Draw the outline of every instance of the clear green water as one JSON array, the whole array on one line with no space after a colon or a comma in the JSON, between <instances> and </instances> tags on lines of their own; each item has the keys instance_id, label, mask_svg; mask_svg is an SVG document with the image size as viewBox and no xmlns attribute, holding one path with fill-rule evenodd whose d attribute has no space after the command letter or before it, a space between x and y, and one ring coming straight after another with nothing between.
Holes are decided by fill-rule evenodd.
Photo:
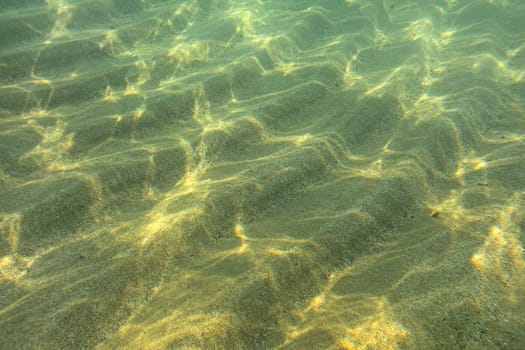
<instances>
[{"instance_id":1,"label":"clear green water","mask_svg":"<svg viewBox=\"0 0 525 350\"><path fill-rule=\"evenodd\" d=\"M0 4L0 337L4 349L525 349L525 267L523 248L525 233L525 4L521 1L341 1L216 1L208 0L166 1L140 0L26 1L3 0Z\"/></svg>"}]
</instances>

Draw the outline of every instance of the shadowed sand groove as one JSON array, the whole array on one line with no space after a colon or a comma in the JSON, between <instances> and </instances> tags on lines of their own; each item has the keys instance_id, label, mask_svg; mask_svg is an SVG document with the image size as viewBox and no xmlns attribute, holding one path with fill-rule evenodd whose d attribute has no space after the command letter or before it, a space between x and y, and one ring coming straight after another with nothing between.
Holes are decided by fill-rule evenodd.
<instances>
[{"instance_id":1,"label":"shadowed sand groove","mask_svg":"<svg viewBox=\"0 0 525 350\"><path fill-rule=\"evenodd\" d=\"M336 0L332 1L132 0L2 0L0 10L0 349L525 349L525 264L523 254L525 223L525 5L518 0L473 1Z\"/></svg>"}]
</instances>

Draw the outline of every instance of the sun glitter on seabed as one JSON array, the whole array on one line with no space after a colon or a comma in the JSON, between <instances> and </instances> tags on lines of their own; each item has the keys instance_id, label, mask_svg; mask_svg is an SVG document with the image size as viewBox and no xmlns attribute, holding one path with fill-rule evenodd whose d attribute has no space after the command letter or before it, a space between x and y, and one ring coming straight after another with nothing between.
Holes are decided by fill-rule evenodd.
<instances>
[{"instance_id":1,"label":"sun glitter on seabed","mask_svg":"<svg viewBox=\"0 0 525 350\"><path fill-rule=\"evenodd\" d=\"M247 251L248 247L248 243L246 242L250 239L243 233L245 233L245 229L242 223L238 222L234 225L233 229L233 233L238 240L239 240L241 244L236 252L236 253L241 254Z\"/></svg>"},{"instance_id":2,"label":"sun glitter on seabed","mask_svg":"<svg viewBox=\"0 0 525 350\"><path fill-rule=\"evenodd\" d=\"M525 262L523 259L523 248L519 240L519 227L516 226L519 221L519 199L515 199L512 204L502 209L499 213L498 224L490 228L487 236L483 244L471 258L470 261L472 265L486 284L492 287L501 286L505 296L511 303L515 302L525 287Z\"/></svg>"}]
</instances>

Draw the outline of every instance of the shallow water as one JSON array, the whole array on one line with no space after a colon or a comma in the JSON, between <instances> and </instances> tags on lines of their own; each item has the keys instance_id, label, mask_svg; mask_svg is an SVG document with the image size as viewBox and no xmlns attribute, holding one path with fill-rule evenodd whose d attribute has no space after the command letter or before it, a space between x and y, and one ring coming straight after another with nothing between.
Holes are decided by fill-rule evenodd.
<instances>
[{"instance_id":1,"label":"shallow water","mask_svg":"<svg viewBox=\"0 0 525 350\"><path fill-rule=\"evenodd\" d=\"M0 12L0 338L4 349L525 349L525 264L523 254L525 218L525 3L517 0L471 1L342 1L104 0L64 1L2 0Z\"/></svg>"}]
</instances>

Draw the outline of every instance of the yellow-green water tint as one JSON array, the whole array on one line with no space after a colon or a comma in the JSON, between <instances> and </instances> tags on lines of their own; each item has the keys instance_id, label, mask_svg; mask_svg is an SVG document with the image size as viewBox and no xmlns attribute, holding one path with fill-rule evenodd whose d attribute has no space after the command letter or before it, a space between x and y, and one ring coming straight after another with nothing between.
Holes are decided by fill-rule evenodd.
<instances>
[{"instance_id":1,"label":"yellow-green water tint","mask_svg":"<svg viewBox=\"0 0 525 350\"><path fill-rule=\"evenodd\" d=\"M523 258L525 173L525 3L517 0L467 1L335 0L331 1L135 0L2 0L0 12L0 349L525 349L525 263Z\"/></svg>"}]
</instances>

